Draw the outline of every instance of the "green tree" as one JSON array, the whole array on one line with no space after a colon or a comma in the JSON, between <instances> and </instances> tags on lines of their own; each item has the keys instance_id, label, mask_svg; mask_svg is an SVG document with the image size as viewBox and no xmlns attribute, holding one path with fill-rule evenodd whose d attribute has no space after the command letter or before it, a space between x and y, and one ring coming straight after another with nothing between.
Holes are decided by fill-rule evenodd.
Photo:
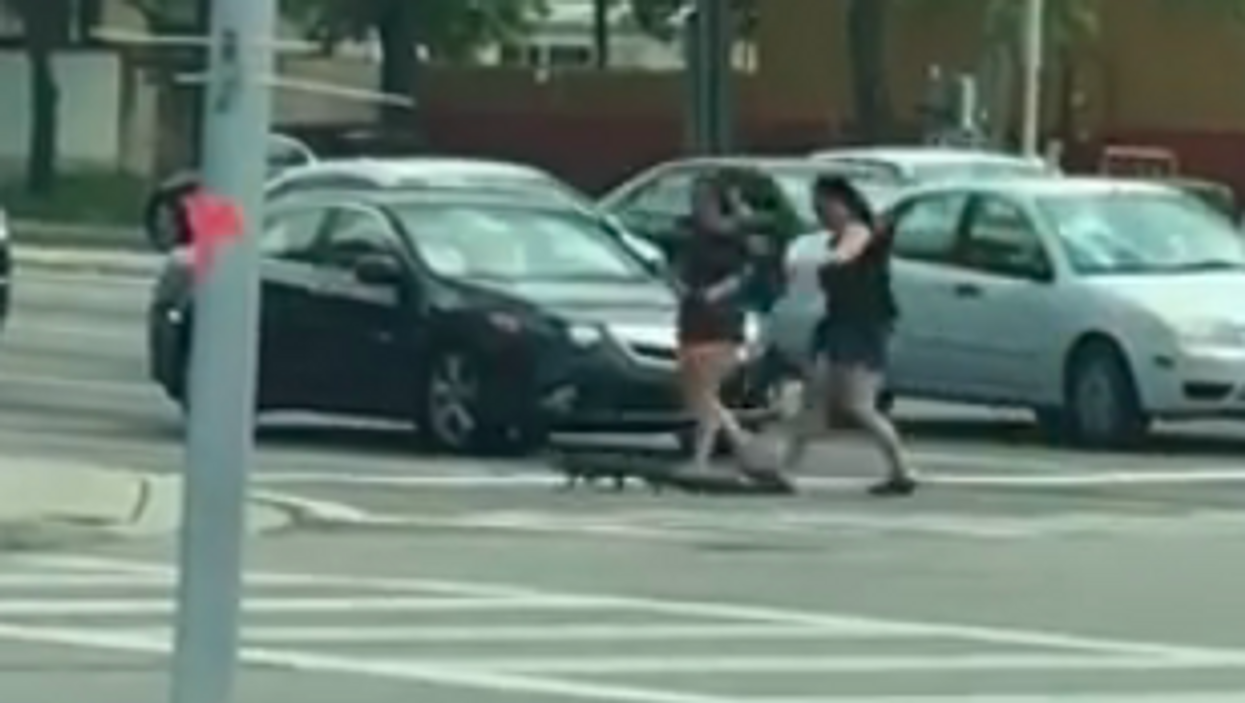
<instances>
[{"instance_id":1,"label":"green tree","mask_svg":"<svg viewBox=\"0 0 1245 703\"><path fill-rule=\"evenodd\" d=\"M528 32L533 21L548 13L547 0L282 0L284 13L301 25L307 37L330 49L341 42L363 40L375 37L381 52L380 90L388 94L413 96L421 63L420 46L431 59L458 60L468 57L481 46L513 43ZM409 114L400 109L385 109L386 122L406 122Z\"/></svg>"},{"instance_id":2,"label":"green tree","mask_svg":"<svg viewBox=\"0 0 1245 703\"><path fill-rule=\"evenodd\" d=\"M60 90L56 79L53 61L56 50L68 43L71 11L70 0L0 0L6 4L20 20L23 26L30 77L31 103L30 107L31 129L27 160L27 188L32 195L48 195L56 188L57 176Z\"/></svg>"},{"instance_id":3,"label":"green tree","mask_svg":"<svg viewBox=\"0 0 1245 703\"><path fill-rule=\"evenodd\" d=\"M876 139L887 131L891 122L891 104L886 83L886 63L888 24L892 0L850 0L846 13L849 58L851 69L852 90L856 106L855 124L863 139ZM689 0L628 0L636 24L649 35L664 41L672 41L678 37L679 27L675 26L674 18ZM736 15L736 25L741 36L749 38L754 36L760 19L757 0L730 0Z\"/></svg>"}]
</instances>

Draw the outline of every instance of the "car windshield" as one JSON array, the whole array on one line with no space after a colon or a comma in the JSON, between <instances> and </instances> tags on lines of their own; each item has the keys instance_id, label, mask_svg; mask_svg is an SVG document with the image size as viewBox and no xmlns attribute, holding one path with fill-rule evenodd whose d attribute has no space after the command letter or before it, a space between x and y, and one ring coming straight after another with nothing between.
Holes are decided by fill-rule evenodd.
<instances>
[{"instance_id":1,"label":"car windshield","mask_svg":"<svg viewBox=\"0 0 1245 703\"><path fill-rule=\"evenodd\" d=\"M406 185L419 186L429 186L448 189L463 189L480 190L504 193L521 193L539 197L547 202L568 203L583 207L593 207L592 202L587 197L568 186L556 180L539 176L482 174L452 174L413 179Z\"/></svg>"},{"instance_id":2,"label":"car windshield","mask_svg":"<svg viewBox=\"0 0 1245 703\"><path fill-rule=\"evenodd\" d=\"M1041 197L1038 202L1039 209L1051 224L1074 269L1084 274L1190 272L1239 269L1245 268L1245 239L1226 221L1192 196L1175 192L1118 192L1110 194L1072 194Z\"/></svg>"},{"instance_id":3,"label":"car windshield","mask_svg":"<svg viewBox=\"0 0 1245 703\"><path fill-rule=\"evenodd\" d=\"M426 263L438 274L449 277L519 280L637 280L651 277L637 258L625 250L604 222L574 211L473 204L421 204L402 205L396 211Z\"/></svg>"}]
</instances>

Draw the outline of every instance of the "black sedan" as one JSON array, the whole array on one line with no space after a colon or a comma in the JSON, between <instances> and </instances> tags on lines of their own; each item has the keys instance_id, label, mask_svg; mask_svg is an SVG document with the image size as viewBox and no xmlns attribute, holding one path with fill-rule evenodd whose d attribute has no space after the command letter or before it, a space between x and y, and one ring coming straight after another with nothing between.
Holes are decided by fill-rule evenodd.
<instances>
[{"instance_id":1,"label":"black sedan","mask_svg":"<svg viewBox=\"0 0 1245 703\"><path fill-rule=\"evenodd\" d=\"M262 302L258 410L294 410L411 420L434 445L453 451L533 449L550 431L684 431L691 423L680 407L675 373L674 294L671 286L623 249L601 219L579 209L506 194L405 190L397 193L319 193L269 206L262 238ZM193 304L186 252L175 251L157 284L150 310L150 372L171 398L185 406ZM729 388L728 401L751 418L767 417L768 389L762 386L759 359L750 356Z\"/></svg>"}]
</instances>

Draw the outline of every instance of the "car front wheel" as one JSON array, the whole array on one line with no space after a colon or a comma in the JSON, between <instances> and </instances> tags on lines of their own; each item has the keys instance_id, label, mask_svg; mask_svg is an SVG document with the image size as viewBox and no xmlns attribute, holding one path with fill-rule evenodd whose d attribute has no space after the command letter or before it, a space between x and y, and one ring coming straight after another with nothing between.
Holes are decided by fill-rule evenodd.
<instances>
[{"instance_id":1,"label":"car front wheel","mask_svg":"<svg viewBox=\"0 0 1245 703\"><path fill-rule=\"evenodd\" d=\"M419 421L421 432L436 449L461 454L480 453L528 454L543 442L543 433L534 425L515 418L508 419L489 412L491 391L480 368L468 355L457 352L447 352L438 356L431 367L427 378Z\"/></svg>"},{"instance_id":2,"label":"car front wheel","mask_svg":"<svg viewBox=\"0 0 1245 703\"><path fill-rule=\"evenodd\" d=\"M1065 406L1061 415L1071 439L1084 446L1094 448L1118 448L1133 445L1140 441L1148 428L1149 420L1142 407L1132 374L1124 357L1118 348L1106 342L1092 342L1074 355L1068 371L1065 392Z\"/></svg>"}]
</instances>

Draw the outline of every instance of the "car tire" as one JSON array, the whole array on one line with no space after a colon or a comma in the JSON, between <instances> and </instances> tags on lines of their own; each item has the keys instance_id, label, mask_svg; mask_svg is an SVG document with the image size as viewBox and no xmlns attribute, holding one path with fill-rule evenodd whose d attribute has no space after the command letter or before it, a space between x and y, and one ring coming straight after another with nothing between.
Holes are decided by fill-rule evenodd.
<instances>
[{"instance_id":1,"label":"car tire","mask_svg":"<svg viewBox=\"0 0 1245 703\"><path fill-rule=\"evenodd\" d=\"M1143 410L1132 373L1124 356L1117 346L1107 341L1091 341L1073 353L1066 376L1064 407L1059 415L1067 437L1079 446L1099 449L1122 448L1136 445L1144 436L1149 426L1149 419Z\"/></svg>"},{"instance_id":2,"label":"car tire","mask_svg":"<svg viewBox=\"0 0 1245 703\"><path fill-rule=\"evenodd\" d=\"M510 456L530 454L543 444L546 432L534 422L524 422L518 419L489 416L489 389L480 368L468 354L449 350L433 358L423 389L416 423L426 442L435 450L457 454L501 454Z\"/></svg>"}]
</instances>

